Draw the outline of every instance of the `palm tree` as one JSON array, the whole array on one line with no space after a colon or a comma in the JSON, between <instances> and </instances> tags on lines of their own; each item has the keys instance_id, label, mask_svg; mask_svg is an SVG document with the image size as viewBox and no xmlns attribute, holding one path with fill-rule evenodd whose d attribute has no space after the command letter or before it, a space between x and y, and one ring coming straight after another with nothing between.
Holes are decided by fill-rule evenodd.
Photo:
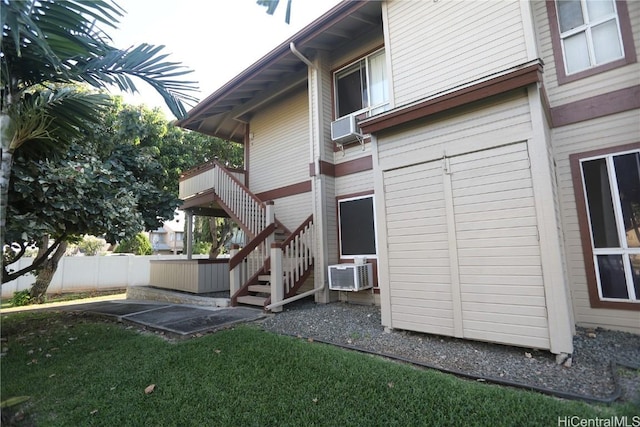
<instances>
[{"instance_id":1,"label":"palm tree","mask_svg":"<svg viewBox=\"0 0 640 427\"><path fill-rule=\"evenodd\" d=\"M273 15L277 8L279 4L280 0L256 0L258 5L267 7L266 11L269 15ZM287 0L287 5L285 17L285 21L288 25L290 22L291 10L292 0Z\"/></svg>"},{"instance_id":2,"label":"palm tree","mask_svg":"<svg viewBox=\"0 0 640 427\"><path fill-rule=\"evenodd\" d=\"M0 207L0 242L4 244L9 179L15 150L24 145L31 149L44 149L47 145L59 148L82 130L82 123L96 122L102 109L108 101L107 95L79 89L77 83L83 84L102 90L114 85L122 91L137 92L136 86L131 78L136 77L155 88L161 95L173 114L180 118L187 114L183 102L193 103L198 100L189 93L196 90L195 82L177 80L191 71L177 63L166 61L167 55L161 52L164 46L141 45L122 50L111 46L111 40L102 28L115 29L124 11L111 0L0 0L0 16L2 23L0 38L0 137L1 144Z\"/></svg>"}]
</instances>

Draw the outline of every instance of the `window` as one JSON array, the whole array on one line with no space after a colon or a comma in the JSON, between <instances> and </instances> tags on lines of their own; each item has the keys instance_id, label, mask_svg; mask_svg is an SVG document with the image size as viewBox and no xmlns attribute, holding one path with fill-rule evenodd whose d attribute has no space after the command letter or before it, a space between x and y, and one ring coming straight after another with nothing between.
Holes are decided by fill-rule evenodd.
<instances>
[{"instance_id":1,"label":"window","mask_svg":"<svg viewBox=\"0 0 640 427\"><path fill-rule=\"evenodd\" d=\"M374 114L385 110L389 97L386 70L385 51L382 49L336 72L334 76L336 118L359 112L367 112Z\"/></svg>"},{"instance_id":2,"label":"window","mask_svg":"<svg viewBox=\"0 0 640 427\"><path fill-rule=\"evenodd\" d=\"M359 256L375 257L377 253L376 249L375 226L375 218L373 204L373 195L360 197L338 200L338 218L339 224L340 254L341 258L353 258Z\"/></svg>"},{"instance_id":3,"label":"window","mask_svg":"<svg viewBox=\"0 0 640 427\"><path fill-rule=\"evenodd\" d=\"M631 63L636 62L635 50L626 1L622 0L557 0L547 2L547 8L551 25L552 40L559 84L561 84Z\"/></svg>"},{"instance_id":4,"label":"window","mask_svg":"<svg viewBox=\"0 0 640 427\"><path fill-rule=\"evenodd\" d=\"M583 186L584 200L591 240L591 254L585 254L592 256L598 297L600 301L611 301L640 302L640 149L625 152L602 155L580 160L580 170Z\"/></svg>"}]
</instances>

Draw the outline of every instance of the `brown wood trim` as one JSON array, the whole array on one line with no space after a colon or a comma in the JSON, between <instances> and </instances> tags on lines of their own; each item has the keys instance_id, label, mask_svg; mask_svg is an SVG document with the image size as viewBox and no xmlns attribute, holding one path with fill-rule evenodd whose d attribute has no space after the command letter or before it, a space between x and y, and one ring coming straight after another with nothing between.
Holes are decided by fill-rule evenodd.
<instances>
[{"instance_id":1,"label":"brown wood trim","mask_svg":"<svg viewBox=\"0 0 640 427\"><path fill-rule=\"evenodd\" d=\"M320 174L333 177L340 177L365 171L372 170L373 168L373 159L371 155L337 164L332 164L325 161L320 161ZM315 164L309 164L310 176L315 176Z\"/></svg>"},{"instance_id":2,"label":"brown wood trim","mask_svg":"<svg viewBox=\"0 0 640 427\"><path fill-rule=\"evenodd\" d=\"M261 243L270 235L275 231L276 227L275 223L270 224L263 230L235 255L229 260L229 269L232 270L243 260Z\"/></svg>"},{"instance_id":3,"label":"brown wood trim","mask_svg":"<svg viewBox=\"0 0 640 427\"><path fill-rule=\"evenodd\" d=\"M214 189L210 189L190 198L186 199L180 207L181 210L185 210L196 206L200 206L204 204L212 203L216 201L216 195Z\"/></svg>"},{"instance_id":4,"label":"brown wood trim","mask_svg":"<svg viewBox=\"0 0 640 427\"><path fill-rule=\"evenodd\" d=\"M640 109L640 85L622 89L569 103L551 108L552 125L554 128L566 125L636 109Z\"/></svg>"},{"instance_id":5,"label":"brown wood trim","mask_svg":"<svg viewBox=\"0 0 640 427\"><path fill-rule=\"evenodd\" d=\"M334 167L335 173L335 177L340 177L365 171L372 170L373 168L373 160L371 155L352 160L347 162L336 164Z\"/></svg>"},{"instance_id":6,"label":"brown wood trim","mask_svg":"<svg viewBox=\"0 0 640 427\"><path fill-rule=\"evenodd\" d=\"M590 304L592 308L602 308L628 310L640 311L640 303L625 302L603 301L599 298L592 247L591 235L587 212L586 201L584 195L582 178L580 164L580 159L584 158L593 157L640 148L640 142L620 146L586 152L570 154L569 158L577 212L579 229L584 261L588 292Z\"/></svg>"},{"instance_id":7,"label":"brown wood trim","mask_svg":"<svg viewBox=\"0 0 640 427\"><path fill-rule=\"evenodd\" d=\"M624 57L615 61L597 66L569 75L566 74L559 29L558 24L557 12L555 0L547 0L546 3L547 14L549 22L554 60L558 85L562 85L623 66L637 62L636 52L634 42L633 34L626 0L616 0L616 5L622 38L624 53Z\"/></svg>"},{"instance_id":8,"label":"brown wood trim","mask_svg":"<svg viewBox=\"0 0 640 427\"><path fill-rule=\"evenodd\" d=\"M528 66L471 86L424 101L382 114L360 122L362 133L371 134L416 120L420 119L496 95L527 86L542 81L542 65L538 63Z\"/></svg>"},{"instance_id":9,"label":"brown wood trim","mask_svg":"<svg viewBox=\"0 0 640 427\"><path fill-rule=\"evenodd\" d=\"M304 193L310 192L312 188L311 182L312 181L308 180L294 184L281 187L256 194L259 199L264 201L268 200L272 200Z\"/></svg>"}]
</instances>

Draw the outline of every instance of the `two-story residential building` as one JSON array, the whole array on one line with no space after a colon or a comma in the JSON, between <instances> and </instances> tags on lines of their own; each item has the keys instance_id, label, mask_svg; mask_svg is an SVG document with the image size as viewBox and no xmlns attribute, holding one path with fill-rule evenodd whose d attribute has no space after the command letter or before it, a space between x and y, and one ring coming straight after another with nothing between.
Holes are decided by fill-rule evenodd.
<instances>
[{"instance_id":1,"label":"two-story residential building","mask_svg":"<svg viewBox=\"0 0 640 427\"><path fill-rule=\"evenodd\" d=\"M571 353L575 324L640 333L640 69L637 62L640 32L640 3L625 0L521 1L384 0L343 2L272 51L196 106L179 126L244 144L245 171L229 171L214 162L187 173L180 182L186 214L226 214L235 219L252 239L230 262L233 302L257 302L276 310L280 301L309 289L319 303L339 299L380 305L385 327L544 349L557 354ZM356 292L335 292L329 288L330 266L363 261L373 266L374 287ZM269 287L257 284L268 273ZM271 298L256 298L271 291Z\"/></svg>"}]
</instances>

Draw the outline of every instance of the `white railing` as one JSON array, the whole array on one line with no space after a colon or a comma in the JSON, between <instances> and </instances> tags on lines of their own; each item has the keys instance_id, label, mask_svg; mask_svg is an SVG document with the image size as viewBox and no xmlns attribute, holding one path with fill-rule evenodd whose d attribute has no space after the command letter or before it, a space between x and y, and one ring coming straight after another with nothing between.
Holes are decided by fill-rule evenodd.
<instances>
[{"instance_id":1,"label":"white railing","mask_svg":"<svg viewBox=\"0 0 640 427\"><path fill-rule=\"evenodd\" d=\"M179 197L185 201L201 193L213 190L220 205L233 215L233 219L241 225L250 236L255 237L267 226L267 219L266 210L263 203L244 186L244 174L239 171L229 170L217 161L212 161L184 174L181 178L180 185Z\"/></svg>"},{"instance_id":2,"label":"white railing","mask_svg":"<svg viewBox=\"0 0 640 427\"><path fill-rule=\"evenodd\" d=\"M284 295L287 296L302 276L306 273L313 263L313 247L314 241L313 230L314 232L312 217L309 217L296 232L293 233L281 246L282 251L283 279L283 287Z\"/></svg>"},{"instance_id":3,"label":"white railing","mask_svg":"<svg viewBox=\"0 0 640 427\"><path fill-rule=\"evenodd\" d=\"M313 216L311 216L283 242L272 245L271 252L271 302L270 307L273 306L272 311L280 311L282 305L289 301L283 299L292 297L298 287L302 284L302 280L310 274L313 266L314 229L313 222Z\"/></svg>"},{"instance_id":4,"label":"white railing","mask_svg":"<svg viewBox=\"0 0 640 427\"><path fill-rule=\"evenodd\" d=\"M254 282L257 277L265 268L266 261L269 258L271 245L274 241L275 230L276 228L275 222L272 222L241 250L233 249L231 257L229 261L230 279L230 291L232 299L232 304L235 304L240 290L245 289L250 283ZM269 213L272 215L272 208Z\"/></svg>"}]
</instances>

